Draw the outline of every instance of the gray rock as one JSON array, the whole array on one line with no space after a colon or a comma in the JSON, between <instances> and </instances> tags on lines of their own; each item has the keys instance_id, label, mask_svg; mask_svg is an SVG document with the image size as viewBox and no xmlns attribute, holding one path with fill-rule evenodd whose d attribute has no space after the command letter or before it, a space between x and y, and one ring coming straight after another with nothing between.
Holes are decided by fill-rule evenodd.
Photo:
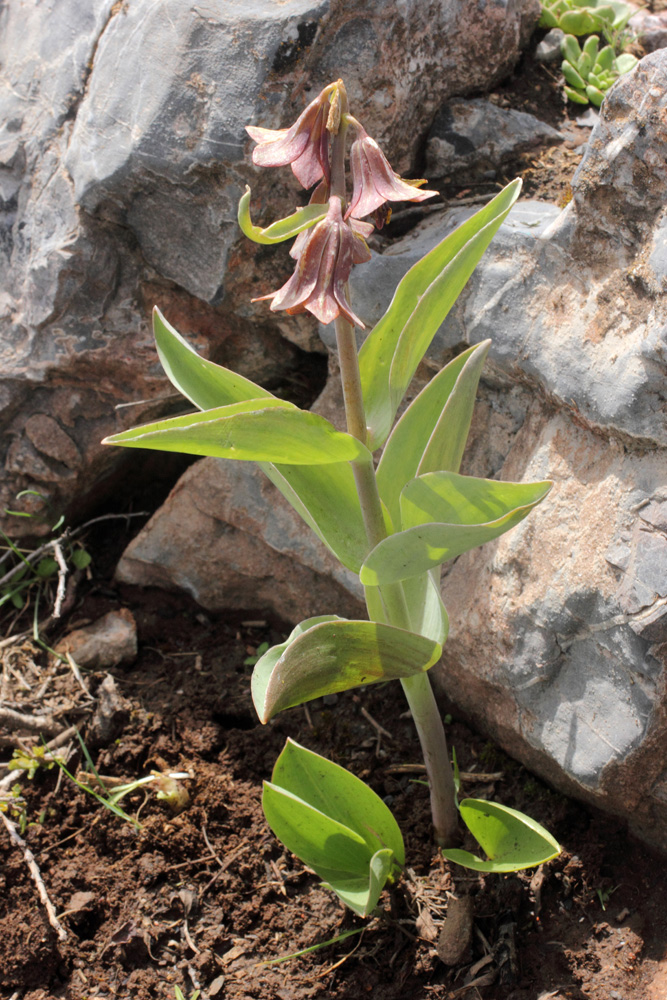
<instances>
[{"instance_id":1,"label":"gray rock","mask_svg":"<svg viewBox=\"0 0 667 1000\"><path fill-rule=\"evenodd\" d=\"M633 34L637 36L637 40L644 50L648 53L667 47L667 11L663 10L653 13L646 9L640 9L629 19L628 28Z\"/></svg>"},{"instance_id":2,"label":"gray rock","mask_svg":"<svg viewBox=\"0 0 667 1000\"><path fill-rule=\"evenodd\" d=\"M267 608L289 622L330 612L354 618L363 614L363 591L356 576L344 568L304 526L299 516L267 479L251 463L204 459L186 472L158 512L125 551L115 573L118 582L186 591L204 608L216 610L228 608L251 609Z\"/></svg>"},{"instance_id":3,"label":"gray rock","mask_svg":"<svg viewBox=\"0 0 667 1000\"><path fill-rule=\"evenodd\" d=\"M662 770L661 755L650 748L664 746L667 735L664 707L664 628L667 587L667 544L663 532L641 519L641 512L659 508L664 488L664 451L630 454L618 443L573 425L564 412L551 417L536 399L526 413L526 421L511 445L500 472L500 479L552 478L555 485L547 501L518 528L491 545L462 556L444 577L443 596L452 622L440 684L455 701L511 752L563 789L629 819L638 832L667 850L665 810L651 790ZM505 408L504 392L494 392L496 410ZM472 440L472 462L484 435Z\"/></svg>"},{"instance_id":4,"label":"gray rock","mask_svg":"<svg viewBox=\"0 0 667 1000\"><path fill-rule=\"evenodd\" d=\"M260 288L271 290L287 258L240 240L235 220L238 197L249 180L254 188L253 211L265 219L291 211L299 195L289 171L258 171L250 164L247 122L278 128L292 120L321 87L343 71L358 115L387 150L400 173L411 171L438 106L453 94L484 89L511 70L539 15L539 0L504 0L484 9L474 0L426 6L418 0L359 0L352 7L343 0L227 0L223 2L42 0L39 4L0 4L0 60L6 85L0 97L0 425L2 434L0 508L15 507L15 495L22 489L38 489L56 509L82 516L84 504L127 456L98 444L108 432L167 413L171 391L157 363L146 316L155 303L205 352L258 381L274 385L299 380L307 361L300 352L321 350L314 320L288 322L249 302ZM8 526L14 535L36 531L36 522L16 518Z\"/></svg>"},{"instance_id":5,"label":"gray rock","mask_svg":"<svg viewBox=\"0 0 667 1000\"><path fill-rule=\"evenodd\" d=\"M559 28L551 28L536 48L535 53L535 57L537 61L548 64L559 61L562 58L561 53L561 43L566 34Z\"/></svg>"},{"instance_id":6,"label":"gray rock","mask_svg":"<svg viewBox=\"0 0 667 1000\"><path fill-rule=\"evenodd\" d=\"M490 357L507 375L530 379L559 406L570 408L588 423L637 446L667 445L665 386L667 334L667 302L662 294L666 274L664 195L667 190L667 132L665 125L667 54L662 50L645 58L633 72L621 78L605 100L586 152L573 180L574 199L561 214L554 205L518 204L509 216L428 351L430 360L441 367L455 345L493 338ZM441 218L432 218L352 274L352 295L361 318L371 326L387 307L396 283L409 267L470 213L453 210Z\"/></svg>"},{"instance_id":7,"label":"gray rock","mask_svg":"<svg viewBox=\"0 0 667 1000\"><path fill-rule=\"evenodd\" d=\"M562 141L562 134L532 115L511 109L500 108L488 100L476 99L450 101L440 109L429 135L426 150L426 175L435 181L449 175L464 172L469 176L495 177L495 171L522 153L541 145L553 145Z\"/></svg>"}]
</instances>

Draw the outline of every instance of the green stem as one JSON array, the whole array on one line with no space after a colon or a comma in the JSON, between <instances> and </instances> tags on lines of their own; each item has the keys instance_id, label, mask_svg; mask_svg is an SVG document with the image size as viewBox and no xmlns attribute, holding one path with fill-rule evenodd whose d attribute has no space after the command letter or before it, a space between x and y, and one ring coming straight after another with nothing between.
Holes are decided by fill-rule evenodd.
<instances>
[{"instance_id":1,"label":"green stem","mask_svg":"<svg viewBox=\"0 0 667 1000\"><path fill-rule=\"evenodd\" d=\"M455 842L458 822L453 776L443 723L428 676L422 673L401 681L420 740L430 789L431 805L436 841L442 846L450 846ZM348 432L363 442L368 440L354 327L340 315L335 321L335 326ZM370 549L376 546L387 534L372 458L351 463ZM411 624L403 590L400 583L378 588L382 602L382 617L386 623L411 631ZM380 610L376 593L367 592L369 616L376 621Z\"/></svg>"}]
</instances>

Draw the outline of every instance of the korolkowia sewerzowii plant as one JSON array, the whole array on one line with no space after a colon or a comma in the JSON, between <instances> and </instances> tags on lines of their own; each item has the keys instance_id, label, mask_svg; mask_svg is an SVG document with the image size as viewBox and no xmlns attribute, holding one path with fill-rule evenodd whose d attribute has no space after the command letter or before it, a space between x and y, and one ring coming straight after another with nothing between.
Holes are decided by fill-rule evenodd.
<instances>
[{"instance_id":1,"label":"korolkowia sewerzowii plant","mask_svg":"<svg viewBox=\"0 0 667 1000\"><path fill-rule=\"evenodd\" d=\"M268 244L296 237L291 253L296 262L294 274L281 288L265 295L274 311L310 312L323 323L335 323L347 425L343 433L321 416L299 408L229 370L199 357L156 309L154 325L158 353L169 379L200 411L124 431L108 438L106 443L255 462L340 562L359 575L366 597L368 620L351 621L329 613L300 623L284 643L265 652L255 664L251 695L262 723L283 710L321 696L372 683L400 680L421 742L427 773L436 841L449 849L457 843L459 813L485 850L488 861L458 851L457 862L505 871L539 864L558 853L558 844L537 823L507 808L468 798L459 805L444 730L427 671L440 660L449 625L439 586L442 564L518 525L547 494L552 483L499 482L459 474L488 341L470 347L435 376L397 420L396 414L415 372L435 334L519 194L520 182L514 181L411 268L399 284L389 307L357 352L354 326L364 327L349 298L348 281L353 266L370 258L366 238L387 220L389 201L422 201L435 195L420 182L401 178L350 111L342 80L325 87L289 129L247 128L256 145L252 160L261 167L290 166L302 186L313 189L308 205L262 229L251 221L249 188L239 204L239 226L250 239ZM375 907L383 886L404 863L400 831L385 804L359 778L289 740L264 788L263 805L269 825L288 848L315 870L354 911L366 915ZM346 176L348 138L351 191Z\"/></svg>"}]
</instances>

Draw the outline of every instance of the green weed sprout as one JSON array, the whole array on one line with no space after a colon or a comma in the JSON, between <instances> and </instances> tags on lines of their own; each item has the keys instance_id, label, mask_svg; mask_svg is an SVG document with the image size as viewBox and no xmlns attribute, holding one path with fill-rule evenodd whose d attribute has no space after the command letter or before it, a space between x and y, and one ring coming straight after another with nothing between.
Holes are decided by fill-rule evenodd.
<instances>
[{"instance_id":1,"label":"green weed sprout","mask_svg":"<svg viewBox=\"0 0 667 1000\"><path fill-rule=\"evenodd\" d=\"M528 817L506 808L464 799L459 808L444 728L427 672L440 660L449 626L439 587L442 564L518 525L549 493L551 482L498 482L458 473L489 341L472 346L440 371L396 420L400 404L431 341L518 196L521 181L514 181L413 266L401 281L387 310L357 351L355 327L365 327L347 298L351 267L371 258L365 239L387 219L389 201L422 201L437 194L397 175L377 145L351 113L341 80L326 86L289 129L276 130L248 126L256 166L290 166L303 188L313 189L309 205L262 229L251 221L249 187L240 202L238 216L242 231L253 241L269 245L294 237L295 272L283 287L266 295L273 311L306 312L335 327L347 424L343 433L318 414L301 409L231 371L199 357L156 308L153 319L157 349L167 376L199 411L113 434L104 443L255 462L342 565L358 575L365 592L368 620L347 620L329 613L300 622L284 642L265 651L253 667L252 696L259 719L265 723L281 711L327 694L394 679L401 682L424 753L436 841L458 862L477 869L484 861L462 851L454 855L460 813L498 871L538 865L559 853L558 843ZM363 916L373 911L385 882L395 877L404 862L402 836L388 808L362 781L311 751L289 740L264 788L263 804L268 823L284 845L320 875L349 907ZM346 169L348 135L352 192L348 190Z\"/></svg>"},{"instance_id":2,"label":"green weed sprout","mask_svg":"<svg viewBox=\"0 0 667 1000\"><path fill-rule=\"evenodd\" d=\"M615 57L613 45L608 45L599 50L600 38L596 35L591 35L586 41L582 49L574 35L566 35L561 43L561 51L563 56L562 71L566 81L564 89L567 96L573 103L586 104L591 103L598 107L602 104L606 92L619 76L631 71L637 64L638 60L628 52Z\"/></svg>"},{"instance_id":3,"label":"green weed sprout","mask_svg":"<svg viewBox=\"0 0 667 1000\"><path fill-rule=\"evenodd\" d=\"M174 986L175 996L175 1000L188 1000L184 995L179 986ZM189 1000L197 1000L200 995L201 991L197 989L191 994Z\"/></svg>"}]
</instances>

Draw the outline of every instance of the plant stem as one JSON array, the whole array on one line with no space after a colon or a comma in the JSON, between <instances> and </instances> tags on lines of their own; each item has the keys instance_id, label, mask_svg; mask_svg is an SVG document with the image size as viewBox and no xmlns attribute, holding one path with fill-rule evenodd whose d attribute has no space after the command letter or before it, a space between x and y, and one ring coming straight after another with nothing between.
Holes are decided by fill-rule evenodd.
<instances>
[{"instance_id":1,"label":"plant stem","mask_svg":"<svg viewBox=\"0 0 667 1000\"><path fill-rule=\"evenodd\" d=\"M428 676L422 673L401 681L419 737L429 782L432 814L436 841L442 846L450 846L455 842L458 822L453 776L443 723ZM362 442L367 443L367 431L360 377L354 327L340 315L335 321L335 327L348 432ZM372 458L351 463L370 549L376 546L387 534ZM398 583L379 588L386 623L411 631L411 624L402 586ZM369 595L369 616L377 618L378 602Z\"/></svg>"}]
</instances>

